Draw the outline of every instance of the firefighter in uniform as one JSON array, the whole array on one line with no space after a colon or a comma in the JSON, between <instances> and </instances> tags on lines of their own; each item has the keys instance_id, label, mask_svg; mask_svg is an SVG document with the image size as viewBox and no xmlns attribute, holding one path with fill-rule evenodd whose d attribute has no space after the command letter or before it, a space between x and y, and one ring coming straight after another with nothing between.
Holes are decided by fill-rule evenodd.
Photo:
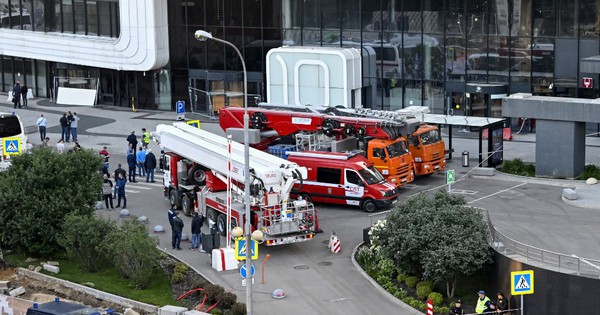
<instances>
[{"instance_id":1,"label":"firefighter in uniform","mask_svg":"<svg viewBox=\"0 0 600 315\"><path fill-rule=\"evenodd\" d=\"M478 292L479 297L478 297L476 306L475 311L477 314L481 314L485 312L489 307L491 300L486 296L485 295L485 291L482 290Z\"/></svg>"}]
</instances>

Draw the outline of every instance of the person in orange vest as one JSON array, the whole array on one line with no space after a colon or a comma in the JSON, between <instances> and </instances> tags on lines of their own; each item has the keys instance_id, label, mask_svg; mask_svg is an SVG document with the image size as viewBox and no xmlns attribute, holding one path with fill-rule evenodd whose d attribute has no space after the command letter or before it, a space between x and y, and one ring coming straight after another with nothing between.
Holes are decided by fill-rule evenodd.
<instances>
[{"instance_id":1,"label":"person in orange vest","mask_svg":"<svg viewBox=\"0 0 600 315\"><path fill-rule=\"evenodd\" d=\"M485 312L490 306L491 300L486 296L485 295L485 291L482 290L478 292L479 299L478 297L475 311L477 314L481 314Z\"/></svg>"}]
</instances>

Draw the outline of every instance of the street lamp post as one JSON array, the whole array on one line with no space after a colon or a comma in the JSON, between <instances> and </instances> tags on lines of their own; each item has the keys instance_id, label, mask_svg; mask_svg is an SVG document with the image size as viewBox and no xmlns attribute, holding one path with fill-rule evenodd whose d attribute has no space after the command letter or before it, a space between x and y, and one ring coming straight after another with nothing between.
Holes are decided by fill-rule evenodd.
<instances>
[{"instance_id":1,"label":"street lamp post","mask_svg":"<svg viewBox=\"0 0 600 315\"><path fill-rule=\"evenodd\" d=\"M251 252L252 248L251 243L251 227L250 223L251 219L250 206L250 182L249 159L249 118L247 106L247 73L244 59L240 51L236 46L229 42L212 36L212 34L203 30L197 30L195 33L195 38L200 41L213 40L229 46L235 50L241 61L243 70L243 96L244 114L243 118L244 130L244 174L245 178L244 183L245 224L244 230L246 234L246 265L247 275L250 274L252 267L252 257ZM252 279L251 276L249 282L246 278L246 299L247 315L253 315L252 293ZM232 227L228 226L229 230Z\"/></svg>"}]
</instances>

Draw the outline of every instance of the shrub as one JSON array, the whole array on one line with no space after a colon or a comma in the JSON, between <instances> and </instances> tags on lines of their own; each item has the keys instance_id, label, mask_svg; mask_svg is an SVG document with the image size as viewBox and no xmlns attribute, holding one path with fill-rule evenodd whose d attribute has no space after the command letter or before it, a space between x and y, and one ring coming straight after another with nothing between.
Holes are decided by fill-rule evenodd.
<instances>
[{"instance_id":1,"label":"shrub","mask_svg":"<svg viewBox=\"0 0 600 315\"><path fill-rule=\"evenodd\" d=\"M426 286L430 288L433 288L433 283L432 281L424 280L425 281L421 281L416 284L416 287L417 289L421 287Z\"/></svg>"},{"instance_id":2,"label":"shrub","mask_svg":"<svg viewBox=\"0 0 600 315\"><path fill-rule=\"evenodd\" d=\"M368 270L367 271L375 266L377 262L377 258L374 252L367 246L361 246L358 250L356 256L358 263L362 266L364 270Z\"/></svg>"},{"instance_id":3,"label":"shrub","mask_svg":"<svg viewBox=\"0 0 600 315\"><path fill-rule=\"evenodd\" d=\"M430 286L426 285L421 285L423 286L417 287L416 292L418 299L423 300L431 293L432 293L432 290Z\"/></svg>"},{"instance_id":4,"label":"shrub","mask_svg":"<svg viewBox=\"0 0 600 315\"><path fill-rule=\"evenodd\" d=\"M376 279L377 283L378 283L383 286L387 284L393 284L391 279L387 276L382 274L379 274Z\"/></svg>"},{"instance_id":5,"label":"shrub","mask_svg":"<svg viewBox=\"0 0 600 315\"><path fill-rule=\"evenodd\" d=\"M173 283L180 283L184 281L186 277L186 274L181 272L180 272L177 271L172 274L171 279Z\"/></svg>"},{"instance_id":6,"label":"shrub","mask_svg":"<svg viewBox=\"0 0 600 315\"><path fill-rule=\"evenodd\" d=\"M393 278L395 271L394 262L392 259L388 258L383 258L377 263L377 267L379 270L379 274L381 275L385 275L388 277Z\"/></svg>"},{"instance_id":7,"label":"shrub","mask_svg":"<svg viewBox=\"0 0 600 315\"><path fill-rule=\"evenodd\" d=\"M406 286L410 288L415 288L416 284L419 282L419 278L415 276L410 276L406 278L405 281Z\"/></svg>"},{"instance_id":8,"label":"shrub","mask_svg":"<svg viewBox=\"0 0 600 315\"><path fill-rule=\"evenodd\" d=\"M408 276L402 273L399 273L396 278L396 280L400 283L404 283L404 282L407 277Z\"/></svg>"},{"instance_id":9,"label":"shrub","mask_svg":"<svg viewBox=\"0 0 600 315\"><path fill-rule=\"evenodd\" d=\"M450 310L450 308L448 307L440 307L434 306L434 313L437 314L449 314Z\"/></svg>"},{"instance_id":10,"label":"shrub","mask_svg":"<svg viewBox=\"0 0 600 315\"><path fill-rule=\"evenodd\" d=\"M241 303L237 302L233 304L231 308L231 315L245 315L247 314L246 305L243 303Z\"/></svg>"},{"instance_id":11,"label":"shrub","mask_svg":"<svg viewBox=\"0 0 600 315\"><path fill-rule=\"evenodd\" d=\"M213 304L221 300L225 292L223 287L213 284L208 284L204 290L207 296L207 303L212 305Z\"/></svg>"},{"instance_id":12,"label":"shrub","mask_svg":"<svg viewBox=\"0 0 600 315\"><path fill-rule=\"evenodd\" d=\"M434 306L439 305L441 305L443 302L443 295L437 292L431 292L427 297L427 299L432 301Z\"/></svg>"},{"instance_id":13,"label":"shrub","mask_svg":"<svg viewBox=\"0 0 600 315\"><path fill-rule=\"evenodd\" d=\"M579 177L584 180L586 180L589 178L594 178L600 180L600 169L595 165L586 165L583 171L580 175Z\"/></svg>"},{"instance_id":14,"label":"shrub","mask_svg":"<svg viewBox=\"0 0 600 315\"><path fill-rule=\"evenodd\" d=\"M219 306L224 309L229 309L235 304L237 300L237 296L234 294L230 292L225 292L220 300Z\"/></svg>"},{"instance_id":15,"label":"shrub","mask_svg":"<svg viewBox=\"0 0 600 315\"><path fill-rule=\"evenodd\" d=\"M406 304L411 305L415 300L414 298L410 296L407 296L403 298L402 301L403 302Z\"/></svg>"},{"instance_id":16,"label":"shrub","mask_svg":"<svg viewBox=\"0 0 600 315\"><path fill-rule=\"evenodd\" d=\"M151 278L151 274L158 266L159 251L156 247L158 243L156 239L149 235L145 226L134 221L124 221L121 227L109 233L100 246L104 254L119 271L122 276L131 280L136 288L141 289L146 288Z\"/></svg>"},{"instance_id":17,"label":"shrub","mask_svg":"<svg viewBox=\"0 0 600 315\"><path fill-rule=\"evenodd\" d=\"M399 299L402 300L407 296L407 293L403 290L400 289L395 292L394 296Z\"/></svg>"},{"instance_id":18,"label":"shrub","mask_svg":"<svg viewBox=\"0 0 600 315\"><path fill-rule=\"evenodd\" d=\"M210 314L213 315L224 315L223 311L219 308L215 308L211 310Z\"/></svg>"},{"instance_id":19,"label":"shrub","mask_svg":"<svg viewBox=\"0 0 600 315\"><path fill-rule=\"evenodd\" d=\"M535 177L535 166L530 164L526 164L520 159L515 159L513 160L507 160L503 161L502 167L502 171L511 174L518 175L522 176Z\"/></svg>"},{"instance_id":20,"label":"shrub","mask_svg":"<svg viewBox=\"0 0 600 315\"><path fill-rule=\"evenodd\" d=\"M104 219L91 215L81 215L74 213L70 213L65 217L65 221L63 225L63 233L57 242L66 249L68 254L88 272L94 272L97 270L98 262L101 257L100 244L107 234L116 228L114 224Z\"/></svg>"}]
</instances>

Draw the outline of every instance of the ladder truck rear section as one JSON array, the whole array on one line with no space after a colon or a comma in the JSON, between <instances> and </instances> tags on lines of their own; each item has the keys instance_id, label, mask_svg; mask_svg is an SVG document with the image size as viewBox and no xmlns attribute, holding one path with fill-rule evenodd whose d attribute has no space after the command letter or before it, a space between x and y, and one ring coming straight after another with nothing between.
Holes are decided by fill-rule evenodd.
<instances>
[{"instance_id":1,"label":"ladder truck rear section","mask_svg":"<svg viewBox=\"0 0 600 315\"><path fill-rule=\"evenodd\" d=\"M269 109L257 107L248 109L250 117L251 128L259 133L259 140L250 144L255 148L266 151L269 147L278 144L294 144L298 151L318 151L347 152L357 150L362 150L366 158L392 183L398 186L412 182L414 178L414 163L408 149L408 145L403 135L405 123L377 118L334 116L324 113L306 111L298 111L287 109ZM219 115L219 122L222 129L229 133L234 134L242 128L244 108L227 107L221 109Z\"/></svg>"},{"instance_id":2,"label":"ladder truck rear section","mask_svg":"<svg viewBox=\"0 0 600 315\"><path fill-rule=\"evenodd\" d=\"M251 218L246 218L243 200L244 186L244 145L183 123L176 123L172 125L158 125L153 135L156 140L164 150L164 194L169 197L170 203L178 206L188 215L195 211L200 212L217 225L218 230L223 236L227 235L227 228L245 225L245 220L249 219L253 230L260 230L265 234L264 243L268 246L301 242L312 239L318 227L317 216L313 204L306 200L295 200L290 198L295 183L303 181L307 176L307 170L294 163L250 147L250 174L251 178L250 197ZM231 225L227 225L227 213L229 203L231 211ZM227 189L229 180L231 189L229 195Z\"/></svg>"}]
</instances>

